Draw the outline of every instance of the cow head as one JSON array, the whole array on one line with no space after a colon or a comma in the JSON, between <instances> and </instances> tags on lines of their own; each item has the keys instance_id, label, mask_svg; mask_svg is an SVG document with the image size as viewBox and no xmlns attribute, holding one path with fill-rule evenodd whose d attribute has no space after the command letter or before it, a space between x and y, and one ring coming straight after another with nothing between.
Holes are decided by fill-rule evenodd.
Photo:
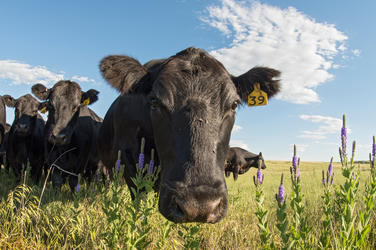
<instances>
[{"instance_id":1,"label":"cow head","mask_svg":"<svg viewBox=\"0 0 376 250\"><path fill-rule=\"evenodd\" d=\"M44 110L48 111L48 120L46 125L47 137L50 143L58 145L64 145L69 144L74 130L79 113L81 107L95 102L98 98L98 91L91 89L84 93L76 82L65 80L63 80L58 82L50 89L41 84L35 84L32 88L32 93L40 99L45 101L42 105Z\"/></svg>"},{"instance_id":2,"label":"cow head","mask_svg":"<svg viewBox=\"0 0 376 250\"><path fill-rule=\"evenodd\" d=\"M268 68L257 67L238 77L231 76L222 64L203 50L193 48L189 48L165 60L153 61L148 65L143 66L136 60L130 57L113 55L103 59L100 64L100 69L105 79L114 87L121 92L125 98L130 95L148 99L148 104L144 111L149 113L156 147L161 164L161 179L159 205L159 210L166 218L175 222L191 222L195 221L214 223L220 221L227 213L227 190L224 178L224 164L237 106L243 102L247 102L247 96L253 89L253 85L259 81L263 90L271 97L279 91L279 82L272 79L280 75L279 71Z\"/></svg>"},{"instance_id":3,"label":"cow head","mask_svg":"<svg viewBox=\"0 0 376 250\"><path fill-rule=\"evenodd\" d=\"M35 126L36 121L38 117L38 111L41 105L34 97L29 94L20 97L16 99L9 95L3 95L3 99L7 107L15 108L15 115L13 125L14 133L20 136L25 136L30 135L33 130Z\"/></svg>"},{"instance_id":4,"label":"cow head","mask_svg":"<svg viewBox=\"0 0 376 250\"><path fill-rule=\"evenodd\" d=\"M226 160L225 165L225 176L228 177L233 173L234 180L237 180L239 174L243 174L247 172L251 167L256 168L258 168L259 161L261 163L260 168L265 170L266 166L261 152L257 155L252 156L248 155L244 156L240 155L230 160Z\"/></svg>"}]
</instances>

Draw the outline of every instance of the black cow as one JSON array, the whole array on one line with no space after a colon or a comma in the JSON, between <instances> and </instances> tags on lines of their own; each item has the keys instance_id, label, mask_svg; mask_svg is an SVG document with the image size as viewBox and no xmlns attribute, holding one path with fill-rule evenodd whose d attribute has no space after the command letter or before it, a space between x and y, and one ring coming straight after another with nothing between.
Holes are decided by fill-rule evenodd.
<instances>
[{"instance_id":1,"label":"black cow","mask_svg":"<svg viewBox=\"0 0 376 250\"><path fill-rule=\"evenodd\" d=\"M2 141L0 147L0 165L5 163L5 168L8 172L9 167L8 163L7 165L5 160L6 158L6 147L8 139L8 137L11 126L11 125L7 123L5 124L5 128L4 135L2 137Z\"/></svg>"},{"instance_id":2,"label":"black cow","mask_svg":"<svg viewBox=\"0 0 376 250\"><path fill-rule=\"evenodd\" d=\"M76 186L78 181L77 174L83 174L90 181L92 176L96 169L98 163L97 144L96 146L98 132L102 119L86 106L95 102L98 98L98 91L91 89L84 93L78 83L72 81L64 80L56 83L50 90L41 84L37 84L32 87L32 93L40 99L46 101L41 105L46 108L48 112L48 119L46 125L44 137L45 151L45 162L54 168L52 174L52 182L55 187L60 188L68 175L69 177L69 184L72 192Z\"/></svg>"},{"instance_id":3,"label":"black cow","mask_svg":"<svg viewBox=\"0 0 376 250\"><path fill-rule=\"evenodd\" d=\"M5 104L4 100L2 96L0 96L0 148L3 144L4 138L5 137L6 123L6 111Z\"/></svg>"},{"instance_id":4,"label":"black cow","mask_svg":"<svg viewBox=\"0 0 376 250\"><path fill-rule=\"evenodd\" d=\"M255 154L248 151L244 149L237 147L230 147L227 153L225 165L225 173L226 177L230 177L231 171L233 174L234 180L237 180L239 174L243 174L247 172L251 167L258 168L258 163L260 159L261 163L261 168L263 169L267 168L266 167L261 151L259 154Z\"/></svg>"},{"instance_id":5,"label":"black cow","mask_svg":"<svg viewBox=\"0 0 376 250\"><path fill-rule=\"evenodd\" d=\"M43 154L44 150L43 145L43 136L45 123L42 117L38 114L38 110L41 104L33 97L29 93L16 99L8 95L3 96L4 101L7 106L15 109L15 116L6 141L6 155L7 163L12 170L13 170L17 177L20 177L22 168L27 166L28 160L31 167L31 175L34 181L38 182L42 174L43 162Z\"/></svg>"},{"instance_id":6,"label":"black cow","mask_svg":"<svg viewBox=\"0 0 376 250\"><path fill-rule=\"evenodd\" d=\"M280 76L280 72L270 68L256 67L237 77L230 75L222 64L202 49L188 48L167 59L149 61L144 67L136 59L126 56L114 55L106 57L100 62L100 69L104 78L122 94L115 100L105 116L99 137L99 151L101 159L107 167L114 166L118 150L122 150L122 160L126 165L125 173L128 187L134 186L130 178L135 176L141 136L146 138L145 163L150 159L150 149L155 146L161 166L159 210L168 219L175 222L189 222L193 221L215 223L225 217L227 210L227 189L224 177L224 164L229 143L230 135L234 123L236 107L242 102L247 102L248 95L254 88L254 83L260 83L262 89L270 97L279 92L279 81L272 78Z\"/></svg>"}]
</instances>

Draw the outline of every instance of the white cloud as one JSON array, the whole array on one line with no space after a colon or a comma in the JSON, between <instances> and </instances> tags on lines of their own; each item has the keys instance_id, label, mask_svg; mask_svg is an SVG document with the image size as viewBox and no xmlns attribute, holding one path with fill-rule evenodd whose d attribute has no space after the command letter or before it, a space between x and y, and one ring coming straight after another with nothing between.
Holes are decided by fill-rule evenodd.
<instances>
[{"instance_id":1,"label":"white cloud","mask_svg":"<svg viewBox=\"0 0 376 250\"><path fill-rule=\"evenodd\" d=\"M24 63L12 60L0 60L0 79L7 79L11 81L11 84L25 84L29 85L37 83L47 84L53 84L60 80L65 79L64 72L56 73L49 70L44 66L34 66ZM88 78L89 77L74 75L71 80L76 80L82 82L91 83L95 83L95 80Z\"/></svg>"},{"instance_id":2,"label":"white cloud","mask_svg":"<svg viewBox=\"0 0 376 250\"><path fill-rule=\"evenodd\" d=\"M234 124L232 131L232 133L234 133L238 132L244 128L239 125L235 124Z\"/></svg>"},{"instance_id":3,"label":"white cloud","mask_svg":"<svg viewBox=\"0 0 376 250\"><path fill-rule=\"evenodd\" d=\"M244 149L250 151L250 148L248 144L241 140L231 140L230 143L230 147L239 147Z\"/></svg>"},{"instance_id":4,"label":"white cloud","mask_svg":"<svg viewBox=\"0 0 376 250\"><path fill-rule=\"evenodd\" d=\"M212 55L222 62L232 74L238 75L247 71L252 67L258 65L273 67L281 71L282 92L276 97L291 102L300 104L321 101L314 88L334 78L329 70L339 66L333 62L335 57L347 50L345 43L347 36L340 31L333 25L319 22L292 7L282 9L257 2L240 2L233 0L221 0L221 6L211 6L207 8L207 16L200 19L217 29L232 40L230 46L210 51Z\"/></svg>"},{"instance_id":5,"label":"white cloud","mask_svg":"<svg viewBox=\"0 0 376 250\"><path fill-rule=\"evenodd\" d=\"M95 80L89 78L84 76L78 76L76 75L72 77L72 80L75 80L80 82L91 83L95 83Z\"/></svg>"},{"instance_id":6,"label":"white cloud","mask_svg":"<svg viewBox=\"0 0 376 250\"><path fill-rule=\"evenodd\" d=\"M55 73L49 70L43 66L32 66L28 64L12 60L0 60L0 78L7 79L11 80L12 84L26 84L30 85L31 84L40 83L47 84L53 82L53 83L63 79L64 78L64 74Z\"/></svg>"},{"instance_id":7,"label":"white cloud","mask_svg":"<svg viewBox=\"0 0 376 250\"><path fill-rule=\"evenodd\" d=\"M315 130L307 130L301 131L300 135L297 137L303 138L307 138L311 139L320 140L327 138L328 133L329 134L333 134L340 133L342 125L342 120L338 118L326 116L316 115L300 115L300 118L304 120L313 122L314 123L320 123L319 127ZM348 134L352 131L348 129Z\"/></svg>"},{"instance_id":8,"label":"white cloud","mask_svg":"<svg viewBox=\"0 0 376 250\"><path fill-rule=\"evenodd\" d=\"M301 153L305 151L306 151L306 149L310 146L307 144L295 144L296 146L297 153ZM290 145L293 146L293 144Z\"/></svg>"},{"instance_id":9,"label":"white cloud","mask_svg":"<svg viewBox=\"0 0 376 250\"><path fill-rule=\"evenodd\" d=\"M361 52L359 49L355 49L351 51L353 52L352 53L356 56L360 56Z\"/></svg>"}]
</instances>

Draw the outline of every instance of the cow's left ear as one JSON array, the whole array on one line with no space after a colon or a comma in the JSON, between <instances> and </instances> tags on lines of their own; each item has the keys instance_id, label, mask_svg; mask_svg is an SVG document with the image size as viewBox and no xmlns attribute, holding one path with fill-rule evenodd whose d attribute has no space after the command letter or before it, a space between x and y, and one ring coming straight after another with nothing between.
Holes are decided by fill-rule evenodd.
<instances>
[{"instance_id":1,"label":"cow's left ear","mask_svg":"<svg viewBox=\"0 0 376 250\"><path fill-rule=\"evenodd\" d=\"M85 105L89 105L97 101L98 99L98 97L99 91L92 89L91 89L86 92L82 92L81 103L81 104Z\"/></svg>"},{"instance_id":2,"label":"cow's left ear","mask_svg":"<svg viewBox=\"0 0 376 250\"><path fill-rule=\"evenodd\" d=\"M8 95L4 95L3 98L5 105L9 107L15 107L17 100L12 97L13 96Z\"/></svg>"},{"instance_id":3,"label":"cow's left ear","mask_svg":"<svg viewBox=\"0 0 376 250\"><path fill-rule=\"evenodd\" d=\"M279 79L273 79L280 76L280 71L271 68L263 67L255 67L247 72L237 77L232 76L232 79L237 89L237 91L243 102L248 102L248 95L252 92L254 88L254 84L260 83L260 87L268 96L269 99L280 91L280 86Z\"/></svg>"}]
</instances>

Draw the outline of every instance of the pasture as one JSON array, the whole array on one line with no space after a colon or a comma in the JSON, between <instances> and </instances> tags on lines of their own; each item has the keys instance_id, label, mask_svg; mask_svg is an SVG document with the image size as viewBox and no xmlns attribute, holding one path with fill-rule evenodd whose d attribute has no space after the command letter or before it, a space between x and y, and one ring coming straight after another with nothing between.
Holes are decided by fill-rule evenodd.
<instances>
[{"instance_id":1,"label":"pasture","mask_svg":"<svg viewBox=\"0 0 376 250\"><path fill-rule=\"evenodd\" d=\"M130 197L128 189L122 178L116 178L114 182L103 185L101 181L87 187L83 182L79 191L72 195L67 184L64 185L61 192L55 191L50 183L48 183L39 209L38 205L41 192L41 185L37 185L20 188L12 175L1 169L0 178L0 249L49 249L53 248L74 249L90 249L135 248L162 249L257 249L262 248L256 217L255 188L252 179L257 170L253 168L248 172L240 177L235 183L231 177L226 179L229 197L229 206L227 216L217 224L202 224L198 223L176 224L169 222L158 212L157 198L153 192L133 206ZM324 192L321 173L328 168L328 162L300 162L303 202L309 225L312 229L308 235L309 245L317 249L322 227L323 211L323 203L321 197ZM268 221L275 248L282 248L282 242L276 227L276 215L277 203L274 195L278 192L281 172L285 175L284 185L286 188L288 217L291 222L292 212L290 205L291 191L290 170L291 162L279 161L266 161L267 168L263 172L265 177L263 187L265 197L264 206L268 212ZM368 164L361 164L360 169L358 201L361 201L365 184L370 173ZM371 222L370 238L363 247L367 249L375 249L376 228L373 210ZM333 189L337 189L339 184L343 184L345 180L341 173L341 163L334 163L335 176ZM333 235L338 234L339 226L334 222Z\"/></svg>"}]
</instances>

